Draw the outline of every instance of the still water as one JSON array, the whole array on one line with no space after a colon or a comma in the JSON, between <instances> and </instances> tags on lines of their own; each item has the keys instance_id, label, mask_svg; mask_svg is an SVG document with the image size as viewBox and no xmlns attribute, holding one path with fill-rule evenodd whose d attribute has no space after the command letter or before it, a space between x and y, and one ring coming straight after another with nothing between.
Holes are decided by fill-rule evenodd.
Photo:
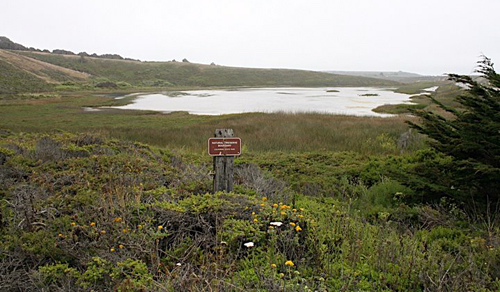
<instances>
[{"instance_id":1,"label":"still water","mask_svg":"<svg viewBox=\"0 0 500 292\"><path fill-rule=\"evenodd\" d=\"M290 113L311 112L366 116L390 116L373 112L372 109L385 104L392 104L409 103L410 95L392 92L388 89L380 88L356 87L339 87L335 88L271 88L224 90L203 90L159 93L155 94L139 94L130 104L114 108L136 110L151 110L165 112L186 111L191 114L202 115L216 115L255 112L285 112Z\"/></svg>"}]
</instances>

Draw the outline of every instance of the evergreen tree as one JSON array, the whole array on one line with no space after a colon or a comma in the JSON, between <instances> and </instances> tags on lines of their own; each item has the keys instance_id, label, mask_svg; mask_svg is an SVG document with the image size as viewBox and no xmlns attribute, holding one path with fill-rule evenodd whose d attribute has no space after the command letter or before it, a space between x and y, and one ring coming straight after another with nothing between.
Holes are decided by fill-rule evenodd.
<instances>
[{"instance_id":1,"label":"evergreen tree","mask_svg":"<svg viewBox=\"0 0 500 292\"><path fill-rule=\"evenodd\" d=\"M420 124L409 122L410 126L431 138L430 144L433 149L451 158L446 170L424 172L417 174L428 186L435 185L426 189L432 193L426 194L428 198L438 199L444 196L454 197L457 201L468 205L473 202L482 204L489 203L499 203L500 195L500 75L496 73L490 59L484 57L479 63L477 72L481 74L480 78L474 79L469 76L450 74L448 79L463 84L468 88L457 99L462 108L457 109L446 106L433 98L431 99L441 108L451 114L452 118L446 118L438 114L423 110L412 110L412 113L422 119ZM439 177L439 173L448 178ZM442 185L445 180L447 185Z\"/></svg>"}]
</instances>

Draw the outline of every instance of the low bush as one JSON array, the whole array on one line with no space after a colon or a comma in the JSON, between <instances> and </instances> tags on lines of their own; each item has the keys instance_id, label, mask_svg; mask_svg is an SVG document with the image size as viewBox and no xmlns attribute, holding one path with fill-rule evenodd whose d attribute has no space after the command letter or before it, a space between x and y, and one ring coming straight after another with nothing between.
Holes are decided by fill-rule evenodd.
<instances>
[{"instance_id":1,"label":"low bush","mask_svg":"<svg viewBox=\"0 0 500 292\"><path fill-rule=\"evenodd\" d=\"M444 201L436 205L409 204L407 199L416 195L415 191L390 178L376 179L387 164L405 163L404 159L391 157L358 159L357 155L344 153L328 156L315 153L278 155L271 159L265 155L242 158L237 166L236 193L211 193L207 160L196 156L182 157L166 149L156 148L139 143L110 140L96 134L73 134L60 132L49 135L7 133L0 138L0 150L4 160L0 167L0 287L6 291L33 290L67 291L76 290L164 291L251 290L278 291L495 291L500 287L500 230L493 219L486 227L473 221L450 201ZM301 194L306 189L311 195Z\"/></svg>"}]
</instances>

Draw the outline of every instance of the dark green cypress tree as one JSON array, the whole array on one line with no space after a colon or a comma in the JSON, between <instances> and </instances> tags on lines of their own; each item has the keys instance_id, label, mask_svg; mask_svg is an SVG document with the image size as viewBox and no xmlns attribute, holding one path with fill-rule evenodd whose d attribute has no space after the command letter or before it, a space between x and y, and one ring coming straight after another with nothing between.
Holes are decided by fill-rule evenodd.
<instances>
[{"instance_id":1,"label":"dark green cypress tree","mask_svg":"<svg viewBox=\"0 0 500 292\"><path fill-rule=\"evenodd\" d=\"M499 203L500 195L500 75L496 73L490 59L483 57L479 64L477 72L481 74L480 78L472 78L468 76L450 74L448 79L463 84L468 88L456 99L461 106L457 109L446 106L433 98L432 99L439 107L451 114L451 118L446 118L438 114L423 110L412 110L412 113L421 119L420 124L409 122L410 126L429 137L431 147L436 151L450 157L451 161L446 170L447 182L446 186L442 186L443 179L435 176L437 172L425 172L416 174L427 184L432 185L441 184L442 188L426 188L433 191L424 195L428 198L438 199L444 196L451 197L467 206L473 203L485 204L490 203Z\"/></svg>"}]
</instances>

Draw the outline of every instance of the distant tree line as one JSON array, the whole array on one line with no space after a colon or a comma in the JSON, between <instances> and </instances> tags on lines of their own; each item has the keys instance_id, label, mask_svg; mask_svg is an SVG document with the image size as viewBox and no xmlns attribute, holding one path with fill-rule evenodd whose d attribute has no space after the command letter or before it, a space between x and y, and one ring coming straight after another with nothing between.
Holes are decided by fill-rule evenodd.
<instances>
[{"instance_id":1,"label":"distant tree line","mask_svg":"<svg viewBox=\"0 0 500 292\"><path fill-rule=\"evenodd\" d=\"M0 36L0 49L17 50L30 50L25 47L19 44L12 42L11 40L6 37Z\"/></svg>"},{"instance_id":2,"label":"distant tree line","mask_svg":"<svg viewBox=\"0 0 500 292\"><path fill-rule=\"evenodd\" d=\"M89 54L85 52L81 52L77 54L71 51L60 49L54 49L51 53L51 51L45 49L43 50L31 47L28 48L20 44L16 43L12 41L6 37L0 36L0 49L27 51L41 52L57 54L68 55L78 55L82 57L90 57L108 59L126 60L139 61L139 60L128 58L124 58L117 54L106 54L98 55L94 53L93 54Z\"/></svg>"}]
</instances>

